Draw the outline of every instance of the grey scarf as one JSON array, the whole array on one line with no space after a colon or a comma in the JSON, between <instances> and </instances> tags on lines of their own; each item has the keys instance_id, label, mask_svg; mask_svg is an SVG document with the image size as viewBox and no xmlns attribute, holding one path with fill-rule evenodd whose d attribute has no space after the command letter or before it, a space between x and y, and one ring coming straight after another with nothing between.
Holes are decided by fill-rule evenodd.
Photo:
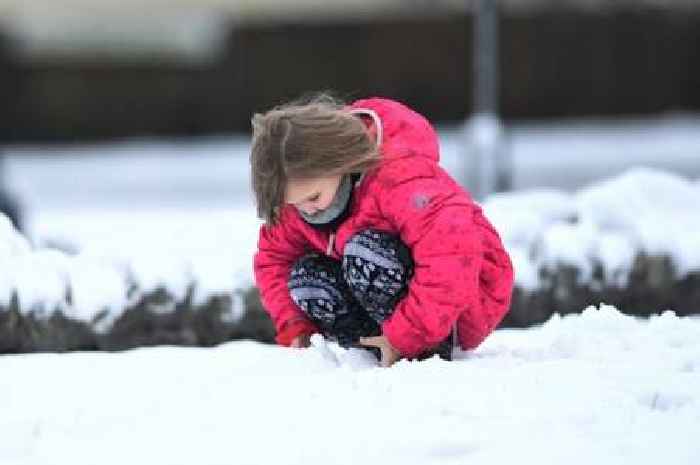
<instances>
[{"instance_id":1,"label":"grey scarf","mask_svg":"<svg viewBox=\"0 0 700 465\"><path fill-rule=\"evenodd\" d=\"M298 210L303 219L310 224L316 226L321 226L331 224L343 216L343 214L347 214L354 183L352 175L344 175L342 178L336 193L331 203L326 209L319 211L314 214L308 214L300 210Z\"/></svg>"}]
</instances>

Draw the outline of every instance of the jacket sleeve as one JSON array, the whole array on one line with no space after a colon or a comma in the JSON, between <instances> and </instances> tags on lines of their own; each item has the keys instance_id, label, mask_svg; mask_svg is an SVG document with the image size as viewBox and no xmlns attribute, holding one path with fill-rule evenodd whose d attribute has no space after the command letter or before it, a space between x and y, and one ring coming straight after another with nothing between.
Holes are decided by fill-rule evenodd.
<instances>
[{"instance_id":1,"label":"jacket sleeve","mask_svg":"<svg viewBox=\"0 0 700 465\"><path fill-rule=\"evenodd\" d=\"M253 264L255 279L260 292L261 299L263 306L270 316L277 332L276 341L282 345L290 345L293 339L299 335L317 332L316 328L296 305L291 298L288 285L291 269L295 261L305 253L307 246L303 235L289 224L289 211L283 210L282 216L277 224L273 226L262 225L259 234L258 249L254 257Z\"/></svg>"},{"instance_id":2,"label":"jacket sleeve","mask_svg":"<svg viewBox=\"0 0 700 465\"><path fill-rule=\"evenodd\" d=\"M470 318L470 330L473 338L485 338L499 322L501 317L487 315L482 306L480 288L480 271L482 267L484 249L480 226L474 221L479 207L472 202L469 196L438 167L434 167L432 173L401 180L379 191L383 214L399 232L402 241L411 249L415 268L406 296L398 303L392 315L383 325L383 332L393 346L405 356L415 356L438 343L448 336L459 315L466 312Z\"/></svg>"}]
</instances>

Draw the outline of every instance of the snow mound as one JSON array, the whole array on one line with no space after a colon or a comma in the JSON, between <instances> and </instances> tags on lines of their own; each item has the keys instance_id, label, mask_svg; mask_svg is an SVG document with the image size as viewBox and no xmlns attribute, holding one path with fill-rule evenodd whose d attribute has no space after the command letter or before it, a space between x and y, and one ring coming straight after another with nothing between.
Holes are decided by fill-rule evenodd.
<instances>
[{"instance_id":1,"label":"snow mound","mask_svg":"<svg viewBox=\"0 0 700 465\"><path fill-rule=\"evenodd\" d=\"M688 349L690 353L700 355L700 342L697 338L700 330L700 317L677 317L673 311L668 311L643 319L623 314L613 306L602 304L598 307L592 306L585 309L581 313L562 316L555 314L544 324L531 330L538 335L531 338L534 342L525 349L518 347L516 356L531 359L575 358L596 361L603 361L631 351L642 351L645 361L659 353L674 348ZM682 357L682 361L677 368L683 372L687 367L686 362L691 361L686 357ZM522 330L504 330L499 336L523 333ZM481 350L477 348L476 355Z\"/></svg>"},{"instance_id":2,"label":"snow mound","mask_svg":"<svg viewBox=\"0 0 700 465\"><path fill-rule=\"evenodd\" d=\"M700 200L700 193L690 181L673 174L645 168L635 168L617 177L593 184L579 192L576 197L578 211L585 213L598 226L605 229L619 229L625 231L637 230L639 217L659 218L672 220L679 216L683 216L695 211Z\"/></svg>"}]
</instances>

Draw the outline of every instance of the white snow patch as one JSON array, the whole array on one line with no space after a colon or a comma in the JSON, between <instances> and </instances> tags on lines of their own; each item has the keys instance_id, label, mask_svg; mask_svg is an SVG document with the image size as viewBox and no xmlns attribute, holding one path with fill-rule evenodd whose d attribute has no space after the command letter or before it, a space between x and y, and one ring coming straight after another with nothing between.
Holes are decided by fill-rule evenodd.
<instances>
[{"instance_id":1,"label":"white snow patch","mask_svg":"<svg viewBox=\"0 0 700 465\"><path fill-rule=\"evenodd\" d=\"M66 316L77 320L92 323L97 332L107 332L126 309L129 303L127 296L128 292L128 285L123 274L115 267L88 256L78 256L73 260L70 270L70 284L72 300L72 305L65 310Z\"/></svg>"},{"instance_id":2,"label":"white snow patch","mask_svg":"<svg viewBox=\"0 0 700 465\"><path fill-rule=\"evenodd\" d=\"M2 285L4 298L0 300L0 304L8 305L13 293L17 296L20 311L27 313L31 312L40 317L49 317L57 310L63 310L65 306L65 301L68 279L66 272L67 264L67 258L59 253L48 251L37 251L15 256L5 257L0 272L0 281Z\"/></svg>"},{"instance_id":3,"label":"white snow patch","mask_svg":"<svg viewBox=\"0 0 700 465\"><path fill-rule=\"evenodd\" d=\"M638 249L632 239L621 233L602 231L598 234L597 243L597 249L595 255L602 265L605 274L604 278L605 282L621 288L627 285L630 272L631 272Z\"/></svg>"},{"instance_id":4,"label":"white snow patch","mask_svg":"<svg viewBox=\"0 0 700 465\"><path fill-rule=\"evenodd\" d=\"M595 232L589 223L579 224L558 223L554 224L543 232L539 242L536 246L539 253L541 264L549 268L554 268L558 265L577 267L580 271L579 279L583 282L588 282L592 275L592 258L595 251L596 243Z\"/></svg>"},{"instance_id":5,"label":"white snow patch","mask_svg":"<svg viewBox=\"0 0 700 465\"><path fill-rule=\"evenodd\" d=\"M645 218L651 217L655 218L664 217L684 216L692 212L698 215L697 204L700 199L700 194L690 181L679 176L658 170L643 168L637 168L628 171L620 176L595 183L583 189L576 195L577 207L591 217L596 224L605 229L635 230L640 217Z\"/></svg>"},{"instance_id":6,"label":"white snow patch","mask_svg":"<svg viewBox=\"0 0 700 465\"><path fill-rule=\"evenodd\" d=\"M537 266L530 257L528 250L518 247L514 248L512 247L508 250L512 263L517 283L522 288L527 291L534 291L538 289L540 284L539 276Z\"/></svg>"},{"instance_id":7,"label":"white snow patch","mask_svg":"<svg viewBox=\"0 0 700 465\"><path fill-rule=\"evenodd\" d=\"M19 234L8 217L1 213L0 214L0 257L7 256L15 256L25 254L29 252L31 248L27 240Z\"/></svg>"},{"instance_id":8,"label":"white snow patch","mask_svg":"<svg viewBox=\"0 0 700 465\"><path fill-rule=\"evenodd\" d=\"M554 190L547 190L541 189L516 192L495 194L489 197L484 203L484 211L487 217L495 226L505 243L511 246L528 246L537 240L542 230L555 223L562 222L569 222L576 217L577 213L571 195Z\"/></svg>"}]
</instances>

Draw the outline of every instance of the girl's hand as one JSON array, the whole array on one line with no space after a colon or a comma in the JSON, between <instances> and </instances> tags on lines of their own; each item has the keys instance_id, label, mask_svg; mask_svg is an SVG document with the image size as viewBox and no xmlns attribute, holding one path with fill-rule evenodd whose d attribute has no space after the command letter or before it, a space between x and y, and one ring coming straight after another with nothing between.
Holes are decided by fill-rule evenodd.
<instances>
[{"instance_id":1,"label":"girl's hand","mask_svg":"<svg viewBox=\"0 0 700 465\"><path fill-rule=\"evenodd\" d=\"M361 345L379 348L381 352L381 358L380 365L383 367L389 367L401 358L401 354L393 347L385 336L377 336L373 337L361 337L359 341Z\"/></svg>"},{"instance_id":2,"label":"girl's hand","mask_svg":"<svg viewBox=\"0 0 700 465\"><path fill-rule=\"evenodd\" d=\"M308 334L303 334L298 336L293 339L290 345L290 347L295 348L308 348L310 345L310 335Z\"/></svg>"}]
</instances>

